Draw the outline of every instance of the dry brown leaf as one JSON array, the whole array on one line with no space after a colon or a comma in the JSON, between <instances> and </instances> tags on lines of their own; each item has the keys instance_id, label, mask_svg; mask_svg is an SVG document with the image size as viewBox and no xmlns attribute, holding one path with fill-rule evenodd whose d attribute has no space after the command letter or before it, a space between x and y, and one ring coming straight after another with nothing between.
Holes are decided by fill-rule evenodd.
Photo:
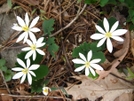
<instances>
[{"instance_id":1,"label":"dry brown leaf","mask_svg":"<svg viewBox=\"0 0 134 101\"><path fill-rule=\"evenodd\" d=\"M134 94L130 93L123 93L123 94L116 98L114 101L133 101L134 99Z\"/></svg>"},{"instance_id":2,"label":"dry brown leaf","mask_svg":"<svg viewBox=\"0 0 134 101\"><path fill-rule=\"evenodd\" d=\"M5 95L3 94L8 94L8 93L6 89L2 89L1 87L0 92L0 96L1 94L0 99L0 101L13 101L12 97Z\"/></svg>"},{"instance_id":3,"label":"dry brown leaf","mask_svg":"<svg viewBox=\"0 0 134 101\"><path fill-rule=\"evenodd\" d=\"M134 89L134 86L129 83L126 82L111 75L109 75L104 79L100 80L102 81L96 80L96 81L85 76L85 75L82 75L78 76L74 76L74 78L75 78L82 81L82 83L81 84L72 86L72 84L68 84L68 86L69 87L65 88L68 94L74 95L73 96L74 100L85 98L87 98L92 101L95 101L97 98L102 97L102 100L100 101L113 101L118 97L124 93L132 93ZM122 73L121 75L123 75Z\"/></svg>"},{"instance_id":4,"label":"dry brown leaf","mask_svg":"<svg viewBox=\"0 0 134 101\"><path fill-rule=\"evenodd\" d=\"M112 61L114 62L111 63L111 67L110 70L106 71L96 71L99 75L98 81L99 80L100 80L104 78L105 77L115 69L120 63L124 58L126 55L129 49L130 38L129 31L125 34L125 40L123 46L124 47L120 50L114 53L114 56L119 58L116 59Z\"/></svg>"}]
</instances>

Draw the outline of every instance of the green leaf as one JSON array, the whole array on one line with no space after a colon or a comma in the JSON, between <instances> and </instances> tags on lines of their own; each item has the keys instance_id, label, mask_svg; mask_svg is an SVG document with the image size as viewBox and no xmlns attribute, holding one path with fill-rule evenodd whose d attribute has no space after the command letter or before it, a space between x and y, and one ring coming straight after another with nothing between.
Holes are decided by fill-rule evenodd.
<instances>
[{"instance_id":1,"label":"green leaf","mask_svg":"<svg viewBox=\"0 0 134 101\"><path fill-rule=\"evenodd\" d=\"M100 0L100 5L101 7L105 6L108 2L110 0Z\"/></svg>"},{"instance_id":2,"label":"green leaf","mask_svg":"<svg viewBox=\"0 0 134 101\"><path fill-rule=\"evenodd\" d=\"M0 68L4 66L6 62L5 59L0 59Z\"/></svg>"},{"instance_id":3,"label":"green leaf","mask_svg":"<svg viewBox=\"0 0 134 101\"><path fill-rule=\"evenodd\" d=\"M6 66L2 66L1 69L2 71L6 72L7 71L7 67Z\"/></svg>"},{"instance_id":4,"label":"green leaf","mask_svg":"<svg viewBox=\"0 0 134 101\"><path fill-rule=\"evenodd\" d=\"M98 52L94 52L93 50L93 55L92 59L101 59L100 63L103 63L105 60L106 59L104 53L100 51Z\"/></svg>"},{"instance_id":5,"label":"green leaf","mask_svg":"<svg viewBox=\"0 0 134 101\"><path fill-rule=\"evenodd\" d=\"M101 59L101 63L105 61L105 56L103 52L102 51L104 48L104 46L100 47L97 47L97 42L88 43L84 42L84 43L74 49L73 48L72 57L74 58L78 58L79 57L79 53L81 53L85 55L86 58L87 56L87 54L91 49L93 53L92 58L93 59L97 58Z\"/></svg>"},{"instance_id":6,"label":"green leaf","mask_svg":"<svg viewBox=\"0 0 134 101\"><path fill-rule=\"evenodd\" d=\"M32 92L41 93L42 92L43 82L42 84L43 79L39 79L41 80L34 81L33 79L31 87L31 92L34 93Z\"/></svg>"},{"instance_id":7,"label":"green leaf","mask_svg":"<svg viewBox=\"0 0 134 101\"><path fill-rule=\"evenodd\" d=\"M124 0L119 0L120 2L124 2Z\"/></svg>"},{"instance_id":8,"label":"green leaf","mask_svg":"<svg viewBox=\"0 0 134 101\"><path fill-rule=\"evenodd\" d=\"M48 20L44 20L43 25L43 30L45 35L50 35L51 33L52 30L53 32L54 28L53 27L54 23L54 19L50 19Z\"/></svg>"},{"instance_id":9,"label":"green leaf","mask_svg":"<svg viewBox=\"0 0 134 101\"><path fill-rule=\"evenodd\" d=\"M56 39L53 37L49 37L46 42L47 46L48 46L48 50L53 57L55 57L55 53L58 51L59 47L55 42L54 40Z\"/></svg>"},{"instance_id":10,"label":"green leaf","mask_svg":"<svg viewBox=\"0 0 134 101\"><path fill-rule=\"evenodd\" d=\"M4 74L4 77L6 81L10 81L13 75L13 72L11 70L7 70Z\"/></svg>"},{"instance_id":11,"label":"green leaf","mask_svg":"<svg viewBox=\"0 0 134 101\"><path fill-rule=\"evenodd\" d=\"M87 76L94 79L97 79L99 76L95 71L96 75L95 76L90 72L91 73Z\"/></svg>"},{"instance_id":12,"label":"green leaf","mask_svg":"<svg viewBox=\"0 0 134 101\"><path fill-rule=\"evenodd\" d=\"M49 71L47 66L45 65L40 65L40 67L36 70L34 72L36 75L36 77L33 77L33 80L38 80L43 78L47 75Z\"/></svg>"},{"instance_id":13,"label":"green leaf","mask_svg":"<svg viewBox=\"0 0 134 101\"><path fill-rule=\"evenodd\" d=\"M97 0L85 0L84 2L87 4L92 4L97 2Z\"/></svg>"},{"instance_id":14,"label":"green leaf","mask_svg":"<svg viewBox=\"0 0 134 101\"><path fill-rule=\"evenodd\" d=\"M32 65L33 64L40 64L40 63L42 60L43 56L39 54L36 52L36 58L33 62L32 56L29 58ZM24 63L26 63L25 54L26 56L27 52L22 52L18 54L17 57L17 58L21 59ZM16 66L20 66L16 61L15 65L16 63Z\"/></svg>"},{"instance_id":15,"label":"green leaf","mask_svg":"<svg viewBox=\"0 0 134 101\"><path fill-rule=\"evenodd\" d=\"M7 0L7 3L10 8L12 8L12 1L11 0Z\"/></svg>"}]
</instances>

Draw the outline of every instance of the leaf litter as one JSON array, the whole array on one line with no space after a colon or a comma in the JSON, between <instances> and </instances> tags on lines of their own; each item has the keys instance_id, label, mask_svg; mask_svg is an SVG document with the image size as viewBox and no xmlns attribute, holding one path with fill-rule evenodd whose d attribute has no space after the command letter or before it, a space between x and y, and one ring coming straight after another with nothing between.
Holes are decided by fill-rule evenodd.
<instances>
[{"instance_id":1,"label":"leaf litter","mask_svg":"<svg viewBox=\"0 0 134 101\"><path fill-rule=\"evenodd\" d=\"M57 90L52 92L46 97L41 94L35 94L31 96L30 91L30 87L25 83L20 85L18 81L12 81L7 83L9 88L6 87L5 84L1 83L0 90L1 94L0 98L4 101L10 101L3 96L4 95L8 96L9 99L14 100L44 101L133 101L133 94L134 82L125 79L126 75L117 71L118 66L133 66L133 62L134 60L132 56L133 52L133 37L130 41L130 37L131 32L127 32L127 33L124 37L125 41L124 44L114 42L113 44L115 48L114 54L112 55L105 51L105 53L107 60L101 65L105 67L105 71L96 71L101 76L96 80L90 79L83 75L79 75L73 72L74 68L72 62L71 52L73 48L77 46L83 42L91 42L90 35L94 33L95 29L94 24L99 20L103 18L100 14L101 9L96 5L84 5L83 3L79 3L75 0L34 0L34 2L31 0L22 0L18 2L18 0L12 0L13 6L19 7L13 9L13 11L9 9L5 9L4 5L5 7L6 0L2 0L0 4L2 5L0 8L0 15L8 12L9 13L13 12L17 15L23 16L27 12L32 16L37 15L41 15L41 17L49 19L54 17L55 21L54 30L52 30L53 34L50 36L56 36L56 41L60 49L56 55L56 58L52 58L47 52L48 55L45 60L49 67L50 71L47 77L50 81L49 86L59 87L63 86L69 96L67 97L66 93L61 90ZM19 49L19 46L23 47L22 44L14 45L16 33L12 31L10 35L13 40L9 40L6 38L1 42L2 46L2 51L6 52L10 49ZM114 13L111 13L110 16L115 16L121 23L123 26L123 20L126 18L119 12L114 10ZM42 21L37 24L38 27L42 27ZM42 33L40 33L36 36L38 37L42 36ZM128 49L131 41L131 51ZM16 61L11 60L13 66ZM11 93L7 92L6 89L9 89ZM107 7L102 8L107 10ZM11 69L10 65L7 66ZM1 90L4 88L4 91ZM1 32L1 36L3 36ZM10 57L10 55L7 56ZM4 57L6 56L1 56Z\"/></svg>"}]
</instances>

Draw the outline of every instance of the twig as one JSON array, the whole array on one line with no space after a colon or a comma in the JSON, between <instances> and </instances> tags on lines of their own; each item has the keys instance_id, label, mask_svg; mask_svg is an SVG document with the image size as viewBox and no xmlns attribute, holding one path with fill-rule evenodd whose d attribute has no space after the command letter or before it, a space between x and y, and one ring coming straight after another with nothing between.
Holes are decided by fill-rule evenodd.
<instances>
[{"instance_id":1,"label":"twig","mask_svg":"<svg viewBox=\"0 0 134 101\"><path fill-rule=\"evenodd\" d=\"M59 96L60 97L52 96L46 95L48 96L40 95L32 95L34 96L30 95L16 95L8 94L0 93L1 96L8 96L16 98L44 98L45 97L57 99L63 99L63 97L61 97ZM72 101L72 100L68 98L64 98L68 101Z\"/></svg>"},{"instance_id":2,"label":"twig","mask_svg":"<svg viewBox=\"0 0 134 101\"><path fill-rule=\"evenodd\" d=\"M78 12L75 18L67 25L56 32L54 34L50 35L52 37L58 34L62 31L71 26L78 18L83 12L85 9L87 5L88 4L85 4L80 12Z\"/></svg>"},{"instance_id":3,"label":"twig","mask_svg":"<svg viewBox=\"0 0 134 101\"><path fill-rule=\"evenodd\" d=\"M11 93L7 84L4 78L3 72L0 70L1 75L3 79L5 85L9 94L11 94Z\"/></svg>"},{"instance_id":4,"label":"twig","mask_svg":"<svg viewBox=\"0 0 134 101\"><path fill-rule=\"evenodd\" d=\"M110 73L111 75L116 77L122 80L131 84L134 84L134 82L130 81L127 80L118 76L113 73Z\"/></svg>"}]
</instances>

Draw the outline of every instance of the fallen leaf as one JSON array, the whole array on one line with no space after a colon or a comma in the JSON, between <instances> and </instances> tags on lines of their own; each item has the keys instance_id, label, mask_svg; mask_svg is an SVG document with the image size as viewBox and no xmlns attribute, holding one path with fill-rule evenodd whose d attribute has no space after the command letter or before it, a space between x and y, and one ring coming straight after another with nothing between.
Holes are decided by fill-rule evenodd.
<instances>
[{"instance_id":1,"label":"fallen leaf","mask_svg":"<svg viewBox=\"0 0 134 101\"><path fill-rule=\"evenodd\" d=\"M13 101L12 97L11 97L5 94L9 94L8 93L6 89L2 89L1 87L0 92L0 101Z\"/></svg>"},{"instance_id":2,"label":"fallen leaf","mask_svg":"<svg viewBox=\"0 0 134 101\"><path fill-rule=\"evenodd\" d=\"M134 86L129 83L126 82L111 75L109 75L104 79L100 80L102 81L94 80L92 79L85 76L85 75L82 75L78 76L72 76L75 78L81 81L82 81L82 83L77 85L72 86L72 84L68 83L68 87L64 89L68 92L67 93L72 95L74 100L76 100L84 98L88 98L88 100L93 101L94 101L99 98L102 97L102 100L100 101L113 101L118 97L124 93L131 93L131 95L134 90ZM123 73L120 75L124 75ZM127 99L126 101L128 101Z\"/></svg>"}]
</instances>

